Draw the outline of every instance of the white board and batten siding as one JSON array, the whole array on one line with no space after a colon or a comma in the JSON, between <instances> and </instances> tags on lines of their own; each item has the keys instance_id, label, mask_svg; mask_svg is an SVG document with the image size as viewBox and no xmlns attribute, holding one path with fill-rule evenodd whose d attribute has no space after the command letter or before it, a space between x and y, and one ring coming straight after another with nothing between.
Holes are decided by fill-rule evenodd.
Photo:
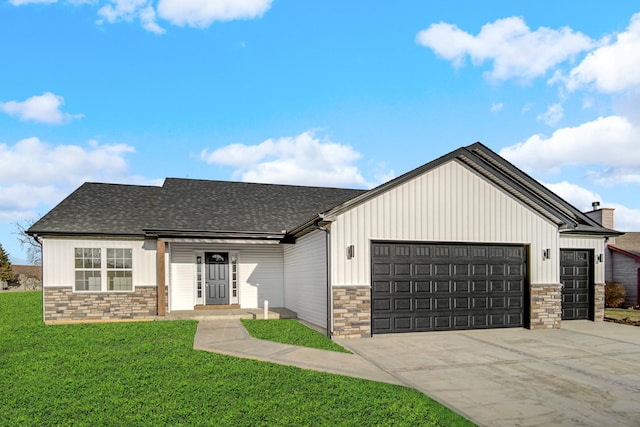
<instances>
[{"instance_id":1,"label":"white board and batten siding","mask_svg":"<svg viewBox=\"0 0 640 427\"><path fill-rule=\"evenodd\" d=\"M327 267L326 236L324 231L315 231L297 240L295 244L286 244L284 251L284 296L286 307L296 312L298 318L319 326L327 328Z\"/></svg>"},{"instance_id":2,"label":"white board and batten siding","mask_svg":"<svg viewBox=\"0 0 640 427\"><path fill-rule=\"evenodd\" d=\"M605 282L605 263L597 260L598 255L602 254L604 258L605 241L604 237L580 236L566 236L560 235L560 249L590 249L594 251L594 283L601 284Z\"/></svg>"},{"instance_id":3,"label":"white board and batten siding","mask_svg":"<svg viewBox=\"0 0 640 427\"><path fill-rule=\"evenodd\" d=\"M75 248L82 248L121 248L132 249L132 278L133 286L157 286L156 277L156 242L152 240L124 240L90 239L48 238L44 238L43 243L43 287L73 287L75 282Z\"/></svg>"},{"instance_id":4,"label":"white board and batten siding","mask_svg":"<svg viewBox=\"0 0 640 427\"><path fill-rule=\"evenodd\" d=\"M264 300L268 300L271 307L280 307L284 306L283 287L283 249L281 245L248 245L228 244L178 243L170 242L171 257L170 268L170 310L192 310L196 302L196 256L208 252L227 252L238 256L238 302L242 308L259 308L263 307Z\"/></svg>"},{"instance_id":5,"label":"white board and batten siding","mask_svg":"<svg viewBox=\"0 0 640 427\"><path fill-rule=\"evenodd\" d=\"M456 160L452 160L420 175L338 215L331 227L332 284L343 286L370 285L370 241L375 240L385 240L514 244L529 245L530 255L530 282L534 284L559 283L559 266L557 259L543 262L541 256L543 249L550 249L551 254L559 254L559 239L556 225ZM345 251L348 245L355 245L355 257L347 259Z\"/></svg>"}]
</instances>

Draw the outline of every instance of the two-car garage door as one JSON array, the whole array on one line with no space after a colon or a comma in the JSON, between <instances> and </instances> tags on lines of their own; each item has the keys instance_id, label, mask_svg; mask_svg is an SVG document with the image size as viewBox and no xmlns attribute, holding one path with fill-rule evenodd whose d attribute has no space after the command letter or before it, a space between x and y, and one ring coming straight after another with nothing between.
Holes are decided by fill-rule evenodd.
<instances>
[{"instance_id":1,"label":"two-car garage door","mask_svg":"<svg viewBox=\"0 0 640 427\"><path fill-rule=\"evenodd\" d=\"M523 327L524 315L526 272L526 250L525 246L480 244L450 244L403 242L373 242L371 250L372 262L372 333L382 333L511 327Z\"/></svg>"}]
</instances>

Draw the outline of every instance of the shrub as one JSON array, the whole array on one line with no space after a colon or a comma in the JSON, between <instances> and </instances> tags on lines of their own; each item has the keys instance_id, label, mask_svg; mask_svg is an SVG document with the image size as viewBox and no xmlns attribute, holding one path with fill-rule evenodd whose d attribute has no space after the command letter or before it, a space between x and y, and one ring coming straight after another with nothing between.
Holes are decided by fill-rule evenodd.
<instances>
[{"instance_id":1,"label":"shrub","mask_svg":"<svg viewBox=\"0 0 640 427\"><path fill-rule=\"evenodd\" d=\"M623 307L626 295L626 291L625 287L621 284L616 282L612 282L608 281L610 282L606 282L605 289L605 306L609 308L618 308Z\"/></svg>"}]
</instances>

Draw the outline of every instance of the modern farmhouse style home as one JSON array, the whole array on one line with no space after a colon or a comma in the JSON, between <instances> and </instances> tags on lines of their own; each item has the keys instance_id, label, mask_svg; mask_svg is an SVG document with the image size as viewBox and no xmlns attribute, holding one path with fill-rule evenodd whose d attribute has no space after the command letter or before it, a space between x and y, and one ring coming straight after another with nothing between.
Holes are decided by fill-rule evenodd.
<instances>
[{"instance_id":1,"label":"modern farmhouse style home","mask_svg":"<svg viewBox=\"0 0 640 427\"><path fill-rule=\"evenodd\" d=\"M363 337L384 333L506 327L557 328L566 319L602 320L604 313L604 252L606 239L620 234L597 223L479 142L456 150L369 191L344 189L168 178L161 187L85 183L28 230L43 241L44 322L164 317L172 311L192 310L212 305L259 309L267 299L271 307L285 307L296 312L299 318L327 329L333 337Z\"/></svg>"}]
</instances>

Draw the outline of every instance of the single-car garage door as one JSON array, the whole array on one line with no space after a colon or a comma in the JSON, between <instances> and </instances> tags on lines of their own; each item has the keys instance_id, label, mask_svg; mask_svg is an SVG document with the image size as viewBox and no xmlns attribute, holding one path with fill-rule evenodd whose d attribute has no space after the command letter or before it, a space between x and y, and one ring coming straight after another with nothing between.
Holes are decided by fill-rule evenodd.
<instances>
[{"instance_id":1,"label":"single-car garage door","mask_svg":"<svg viewBox=\"0 0 640 427\"><path fill-rule=\"evenodd\" d=\"M561 249L560 275L560 279L562 286L562 320L593 319L593 293L591 265L592 251L585 249Z\"/></svg>"},{"instance_id":2,"label":"single-car garage door","mask_svg":"<svg viewBox=\"0 0 640 427\"><path fill-rule=\"evenodd\" d=\"M502 245L422 243L408 242L373 242L371 251L372 261L372 333L383 333L512 327L523 327L525 285L526 281L526 250L524 246Z\"/></svg>"}]
</instances>

